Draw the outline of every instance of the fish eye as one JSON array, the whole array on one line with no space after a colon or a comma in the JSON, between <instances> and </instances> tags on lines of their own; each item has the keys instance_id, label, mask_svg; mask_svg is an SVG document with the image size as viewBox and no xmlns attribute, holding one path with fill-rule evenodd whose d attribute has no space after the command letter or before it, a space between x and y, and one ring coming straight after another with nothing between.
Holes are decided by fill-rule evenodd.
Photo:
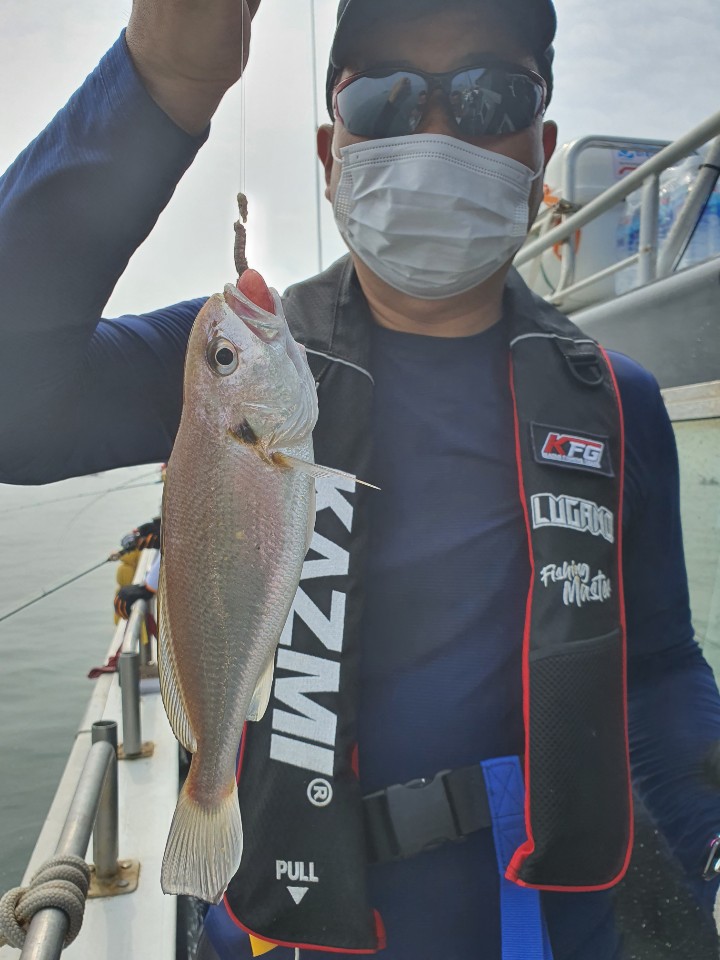
<instances>
[{"instance_id":1,"label":"fish eye","mask_svg":"<svg viewBox=\"0 0 720 960\"><path fill-rule=\"evenodd\" d=\"M233 373L238 367L238 355L237 348L230 342L223 338L216 338L208 345L207 352L207 359L210 366L213 371L221 376L227 376Z\"/></svg>"}]
</instances>

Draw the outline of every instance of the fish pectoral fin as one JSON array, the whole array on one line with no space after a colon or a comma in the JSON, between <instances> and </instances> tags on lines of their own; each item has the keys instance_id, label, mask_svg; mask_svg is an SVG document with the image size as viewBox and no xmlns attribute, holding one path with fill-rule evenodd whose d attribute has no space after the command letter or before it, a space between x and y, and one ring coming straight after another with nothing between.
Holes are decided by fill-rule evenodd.
<instances>
[{"instance_id":1,"label":"fish pectoral fin","mask_svg":"<svg viewBox=\"0 0 720 960\"><path fill-rule=\"evenodd\" d=\"M279 450L271 456L274 463L295 469L305 473L317 479L336 477L351 481L357 484L379 491L379 487L359 479L350 473L337 469L323 466L295 457Z\"/></svg>"},{"instance_id":2,"label":"fish pectoral fin","mask_svg":"<svg viewBox=\"0 0 720 960\"><path fill-rule=\"evenodd\" d=\"M158 592L158 668L162 700L172 729L175 736L188 752L193 753L197 752L197 741L188 717L177 674L177 667L173 649L167 612L165 580L163 566L161 563Z\"/></svg>"},{"instance_id":3,"label":"fish pectoral fin","mask_svg":"<svg viewBox=\"0 0 720 960\"><path fill-rule=\"evenodd\" d=\"M275 655L275 650L269 660L258 681L252 697L246 719L249 721L260 721L263 717L267 709L271 696L274 673Z\"/></svg>"}]
</instances>

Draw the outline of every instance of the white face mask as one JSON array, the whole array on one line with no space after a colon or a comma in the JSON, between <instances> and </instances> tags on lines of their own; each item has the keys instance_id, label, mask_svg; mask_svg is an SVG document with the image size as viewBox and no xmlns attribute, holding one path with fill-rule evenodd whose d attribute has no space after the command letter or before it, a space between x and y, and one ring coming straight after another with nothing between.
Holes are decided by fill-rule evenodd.
<instances>
[{"instance_id":1,"label":"white face mask","mask_svg":"<svg viewBox=\"0 0 720 960\"><path fill-rule=\"evenodd\" d=\"M520 162L443 135L426 134L363 142L343 147L336 159L343 167L334 202L334 212L339 231L352 251L380 278L395 289L419 299L441 299L464 293L488 279L512 258L527 237L531 185L543 171L534 172Z\"/></svg>"}]
</instances>

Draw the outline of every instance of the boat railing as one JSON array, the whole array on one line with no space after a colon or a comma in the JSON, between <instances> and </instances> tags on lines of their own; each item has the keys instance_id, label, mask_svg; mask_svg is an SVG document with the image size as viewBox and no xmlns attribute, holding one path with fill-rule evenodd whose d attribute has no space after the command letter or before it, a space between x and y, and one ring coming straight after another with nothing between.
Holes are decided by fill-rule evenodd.
<instances>
[{"instance_id":1,"label":"boat railing","mask_svg":"<svg viewBox=\"0 0 720 960\"><path fill-rule=\"evenodd\" d=\"M146 666L152 661L152 645L150 636L145 628L149 611L148 601L142 600L137 600L132 607L124 635L122 647L123 652L138 653L141 665Z\"/></svg>"},{"instance_id":2,"label":"boat railing","mask_svg":"<svg viewBox=\"0 0 720 960\"><path fill-rule=\"evenodd\" d=\"M117 736L117 725L109 721L99 721L92 726L92 745L81 773L55 851L55 857L75 856L84 859L92 833L95 870L98 876L114 876L118 869L118 795L116 758ZM30 922L19 960L56 960L60 957L70 925L70 918L65 911L56 907L46 907L36 912ZM35 890L42 891L41 883Z\"/></svg>"},{"instance_id":3,"label":"boat railing","mask_svg":"<svg viewBox=\"0 0 720 960\"><path fill-rule=\"evenodd\" d=\"M123 725L123 740L122 749L124 758L129 759L141 757L143 748L140 705L140 689L141 667L147 667L153 659L152 646L152 638L147 627L149 608L148 601L138 599L132 606L123 637L121 651L118 660L118 670L120 682ZM145 550L142 555L134 582L142 582L155 555L155 550Z\"/></svg>"},{"instance_id":4,"label":"boat railing","mask_svg":"<svg viewBox=\"0 0 720 960\"><path fill-rule=\"evenodd\" d=\"M179 761L177 745L160 700L156 665L140 665L146 609L139 608L131 618L117 623L108 651L108 664L117 661L118 671L103 670L93 682L93 689L56 792L21 883L23 887L41 890L56 856L69 852L87 860L90 880L81 934L66 949L68 956L77 960L124 960L128 957L152 956L156 960L172 960L176 957L177 899L163 895L159 880L166 832L177 800ZM45 908L45 889L37 907L28 899L18 917L38 911L29 923L21 960L46 960L59 958L68 929L76 930L76 916L68 927L63 910ZM132 583L143 583L156 552L143 550ZM0 938L0 958L10 960L18 954ZM112 773L105 779L106 768L98 772L98 764L108 758ZM76 881L78 905L82 906L85 892ZM127 657L133 665L129 678L125 673ZM92 832L92 853L87 842Z\"/></svg>"},{"instance_id":5,"label":"boat railing","mask_svg":"<svg viewBox=\"0 0 720 960\"><path fill-rule=\"evenodd\" d=\"M570 296L637 263L640 286L668 276L676 270L716 184L720 170L720 111L687 134L663 149L602 194L578 209L572 196L567 197L570 214L560 212L564 218L560 225L547 229L553 221L537 222L533 231L541 235L525 244L515 259L515 266L527 265L555 247L560 250L561 268L558 285L547 299L555 305L561 305ZM640 209L640 231L638 252L579 280L575 280L576 264L576 245L571 240L579 230L609 211L638 189L642 189ZM708 153L684 204L667 237L659 249L658 236L661 174L713 140ZM587 137L574 143L567 156L567 180L570 185L575 184L578 159L582 152L590 147L610 148L618 145L610 138Z\"/></svg>"}]
</instances>

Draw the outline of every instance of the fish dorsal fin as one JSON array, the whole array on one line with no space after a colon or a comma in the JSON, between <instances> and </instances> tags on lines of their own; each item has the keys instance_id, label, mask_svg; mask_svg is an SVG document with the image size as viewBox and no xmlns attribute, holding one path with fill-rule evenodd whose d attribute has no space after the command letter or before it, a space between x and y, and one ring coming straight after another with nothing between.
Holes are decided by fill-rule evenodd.
<instances>
[{"instance_id":1,"label":"fish dorsal fin","mask_svg":"<svg viewBox=\"0 0 720 960\"><path fill-rule=\"evenodd\" d=\"M379 487L359 479L350 473L337 469L316 464L293 456L283 451L278 451L273 458L275 462L305 473L317 479L332 478L341 478L366 487L380 491Z\"/></svg>"},{"instance_id":2,"label":"fish dorsal fin","mask_svg":"<svg viewBox=\"0 0 720 960\"><path fill-rule=\"evenodd\" d=\"M173 649L167 612L164 564L161 563L158 590L158 668L162 700L173 732L178 741L191 753L195 753L197 749L197 741L189 721L178 679L177 668Z\"/></svg>"},{"instance_id":3,"label":"fish dorsal fin","mask_svg":"<svg viewBox=\"0 0 720 960\"><path fill-rule=\"evenodd\" d=\"M267 709L272 691L272 686L274 674L275 650L271 656L257 683L246 718L249 721L258 721L262 719Z\"/></svg>"}]
</instances>

